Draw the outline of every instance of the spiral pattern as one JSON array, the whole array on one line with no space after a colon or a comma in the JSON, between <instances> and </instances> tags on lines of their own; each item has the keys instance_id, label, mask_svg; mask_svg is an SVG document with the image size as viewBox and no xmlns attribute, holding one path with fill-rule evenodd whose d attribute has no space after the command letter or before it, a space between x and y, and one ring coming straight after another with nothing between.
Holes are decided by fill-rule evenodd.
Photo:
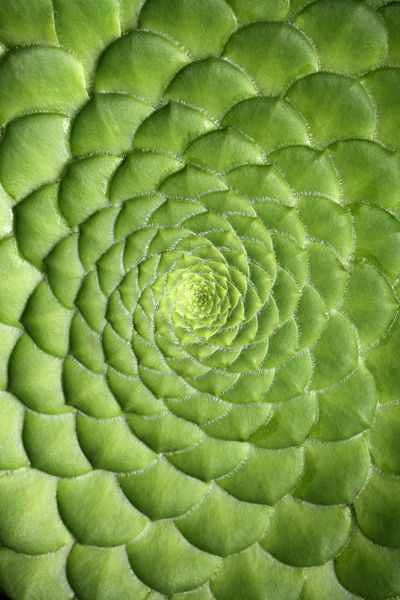
<instances>
[{"instance_id":1,"label":"spiral pattern","mask_svg":"<svg viewBox=\"0 0 400 600\"><path fill-rule=\"evenodd\" d=\"M400 597L400 371L398 367L400 252L400 122L396 101L400 91L400 3L377 0L167 0L0 0L0 587L14 600L213 600L386 600Z\"/></svg>"}]
</instances>

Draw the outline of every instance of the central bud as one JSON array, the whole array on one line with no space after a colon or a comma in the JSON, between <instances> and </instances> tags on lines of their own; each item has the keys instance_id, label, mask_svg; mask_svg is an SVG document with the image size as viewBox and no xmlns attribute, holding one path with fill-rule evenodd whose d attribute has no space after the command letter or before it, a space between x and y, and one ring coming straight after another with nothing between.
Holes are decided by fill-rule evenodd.
<instances>
[{"instance_id":1,"label":"central bud","mask_svg":"<svg viewBox=\"0 0 400 600\"><path fill-rule=\"evenodd\" d=\"M210 326L219 315L227 309L227 284L226 279L214 273L208 267L198 266L197 267L183 272L177 282L172 294L172 299L176 313L187 320L189 326L193 329Z\"/></svg>"},{"instance_id":2,"label":"central bud","mask_svg":"<svg viewBox=\"0 0 400 600\"><path fill-rule=\"evenodd\" d=\"M194 332L199 338L207 339L225 325L231 308L231 300L229 290L229 282L226 276L218 272L218 268L205 262L200 261L185 268L178 268L169 274L168 285L168 295L170 310L170 316L176 328Z\"/></svg>"},{"instance_id":3,"label":"central bud","mask_svg":"<svg viewBox=\"0 0 400 600\"><path fill-rule=\"evenodd\" d=\"M239 328L246 318L243 299L246 295L247 285L247 276L234 266L229 265L224 255L213 246L201 239L201 246L197 253L175 250L165 261L165 269L163 275L153 285L153 298L158 303L157 308L156 327L158 332L162 332L163 342L168 338L187 346L194 354L197 343L201 345L206 341L217 346L227 346L238 333ZM190 251L195 240L191 238L185 243Z\"/></svg>"},{"instance_id":4,"label":"central bud","mask_svg":"<svg viewBox=\"0 0 400 600\"><path fill-rule=\"evenodd\" d=\"M188 305L191 306L194 311L198 310L205 309L209 303L212 296L208 287L208 286L202 283L197 283L190 288L187 293L187 297Z\"/></svg>"},{"instance_id":5,"label":"central bud","mask_svg":"<svg viewBox=\"0 0 400 600\"><path fill-rule=\"evenodd\" d=\"M175 307L180 313L188 318L199 318L206 317L210 312L219 299L217 292L215 283L211 274L208 274L208 277L203 274L193 273L189 272L182 275L182 279L178 283L175 292Z\"/></svg>"}]
</instances>

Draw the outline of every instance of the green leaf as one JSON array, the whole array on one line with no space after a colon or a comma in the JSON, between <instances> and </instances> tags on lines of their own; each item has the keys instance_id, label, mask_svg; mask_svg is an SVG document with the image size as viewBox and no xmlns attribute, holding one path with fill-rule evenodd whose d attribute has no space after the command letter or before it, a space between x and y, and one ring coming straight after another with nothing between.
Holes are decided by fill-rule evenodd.
<instances>
[{"instance_id":1,"label":"green leaf","mask_svg":"<svg viewBox=\"0 0 400 600\"><path fill-rule=\"evenodd\" d=\"M81 543L93 546L112 547L125 543L135 537L146 527L147 519L140 513L133 508L121 491L113 475L100 471L75 479L61 479L58 484L58 506L63 519L69 528Z\"/></svg>"},{"instance_id":2,"label":"green leaf","mask_svg":"<svg viewBox=\"0 0 400 600\"><path fill-rule=\"evenodd\" d=\"M296 79L317 70L317 56L308 39L290 25L274 23L256 23L241 29L230 38L224 50L224 55L246 68L255 80L261 91L268 96L276 96L281 93ZM262 55L263 60L258 60L258 55Z\"/></svg>"},{"instance_id":3,"label":"green leaf","mask_svg":"<svg viewBox=\"0 0 400 600\"><path fill-rule=\"evenodd\" d=\"M87 98L87 93L85 88L83 68L78 61L62 49L44 46L22 48L3 57L0 64L0 82L2 93L0 100L0 121L1 125L18 116L38 110L59 112L69 114L81 105ZM17 72L19 77L14 77Z\"/></svg>"},{"instance_id":4,"label":"green leaf","mask_svg":"<svg viewBox=\"0 0 400 600\"><path fill-rule=\"evenodd\" d=\"M139 25L144 28L164 31L187 48L195 58L210 54L219 54L226 39L234 31L236 23L233 14L222 0L204 0L200 3L195 3L184 0L172 0L167 5L161 0L148 0L141 11Z\"/></svg>"},{"instance_id":5,"label":"green leaf","mask_svg":"<svg viewBox=\"0 0 400 600\"><path fill-rule=\"evenodd\" d=\"M185 591L189 588L198 587L213 575L221 564L220 558L201 551L189 544L172 523L167 520L152 524L138 540L128 545L127 550L130 562L142 581L162 592L168 594L179 591Z\"/></svg>"}]
</instances>

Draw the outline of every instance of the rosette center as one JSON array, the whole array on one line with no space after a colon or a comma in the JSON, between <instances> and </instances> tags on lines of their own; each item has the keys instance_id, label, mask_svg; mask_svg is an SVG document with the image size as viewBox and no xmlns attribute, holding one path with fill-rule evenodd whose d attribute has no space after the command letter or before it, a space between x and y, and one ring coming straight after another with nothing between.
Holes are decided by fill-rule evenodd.
<instances>
[{"instance_id":1,"label":"rosette center","mask_svg":"<svg viewBox=\"0 0 400 600\"><path fill-rule=\"evenodd\" d=\"M228 292L229 285L226 277L215 272L205 264L198 264L187 270L181 268L171 274L170 281L169 299L171 304L172 317L176 326L192 330L207 336L207 330L210 334L210 327L220 327L225 324L231 305Z\"/></svg>"},{"instance_id":2,"label":"rosette center","mask_svg":"<svg viewBox=\"0 0 400 600\"><path fill-rule=\"evenodd\" d=\"M203 284L203 282L198 282L200 283L193 284L186 293L186 296L188 304L192 309L194 311L205 310L212 300L212 294L208 286Z\"/></svg>"}]
</instances>

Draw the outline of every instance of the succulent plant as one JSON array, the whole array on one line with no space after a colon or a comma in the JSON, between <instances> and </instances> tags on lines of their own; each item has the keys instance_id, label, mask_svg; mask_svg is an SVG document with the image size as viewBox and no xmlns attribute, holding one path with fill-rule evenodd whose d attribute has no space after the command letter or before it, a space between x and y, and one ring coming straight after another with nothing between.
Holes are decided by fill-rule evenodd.
<instances>
[{"instance_id":1,"label":"succulent plant","mask_svg":"<svg viewBox=\"0 0 400 600\"><path fill-rule=\"evenodd\" d=\"M399 305L400 257L400 3L375 0L15 0L0 0L0 588L13 600L380 600L400 598L400 328Z\"/></svg>"}]
</instances>

